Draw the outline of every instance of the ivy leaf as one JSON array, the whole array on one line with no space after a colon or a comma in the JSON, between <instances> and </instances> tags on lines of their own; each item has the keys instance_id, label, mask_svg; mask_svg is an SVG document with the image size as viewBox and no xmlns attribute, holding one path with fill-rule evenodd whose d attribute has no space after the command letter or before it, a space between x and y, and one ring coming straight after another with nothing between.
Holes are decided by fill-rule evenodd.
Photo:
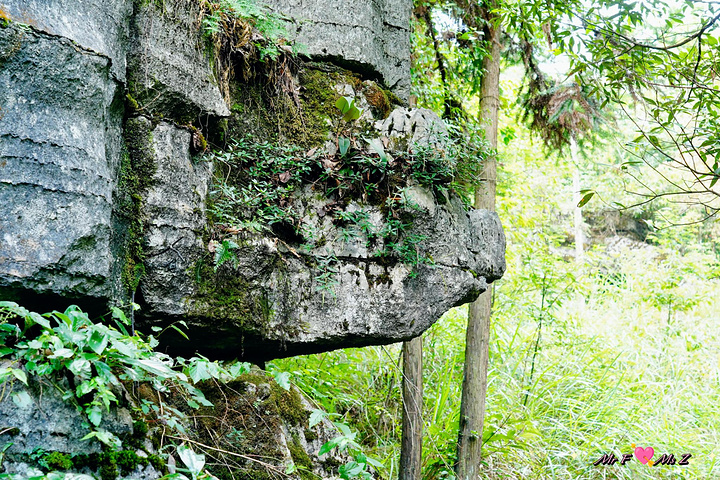
<instances>
[{"instance_id":1,"label":"ivy leaf","mask_svg":"<svg viewBox=\"0 0 720 480\"><path fill-rule=\"evenodd\" d=\"M311 428L320 423L327 415L327 413L319 409L316 409L311 412L309 419L309 428Z\"/></svg>"},{"instance_id":2,"label":"ivy leaf","mask_svg":"<svg viewBox=\"0 0 720 480\"><path fill-rule=\"evenodd\" d=\"M343 479L347 479L356 477L365 470L365 464L360 464L354 461L351 461L346 464L339 467L338 471Z\"/></svg>"},{"instance_id":3,"label":"ivy leaf","mask_svg":"<svg viewBox=\"0 0 720 480\"><path fill-rule=\"evenodd\" d=\"M74 354L73 350L68 349L63 347L58 349L54 351L52 355L49 356L49 358L71 358Z\"/></svg>"},{"instance_id":4,"label":"ivy leaf","mask_svg":"<svg viewBox=\"0 0 720 480\"><path fill-rule=\"evenodd\" d=\"M90 433L81 438L82 441L91 439L95 438L106 445L110 446L119 447L121 444L120 440L113 434L104 430L97 430Z\"/></svg>"},{"instance_id":5,"label":"ivy leaf","mask_svg":"<svg viewBox=\"0 0 720 480\"><path fill-rule=\"evenodd\" d=\"M199 360L192 365L187 369L187 373L189 377L193 380L193 383L197 383L203 380L211 379L212 377L207 367L206 361Z\"/></svg>"},{"instance_id":6,"label":"ivy leaf","mask_svg":"<svg viewBox=\"0 0 720 480\"><path fill-rule=\"evenodd\" d=\"M99 331L95 329L92 334L88 340L88 344L90 347L96 354L101 355L105 349L108 343L108 337Z\"/></svg>"},{"instance_id":7,"label":"ivy leaf","mask_svg":"<svg viewBox=\"0 0 720 480\"><path fill-rule=\"evenodd\" d=\"M19 369L11 369L11 373L19 380L26 385L27 385L27 376L25 372L23 370Z\"/></svg>"},{"instance_id":8,"label":"ivy leaf","mask_svg":"<svg viewBox=\"0 0 720 480\"><path fill-rule=\"evenodd\" d=\"M273 376L277 384L282 388L289 391L290 389L290 372L273 372Z\"/></svg>"},{"instance_id":9,"label":"ivy leaf","mask_svg":"<svg viewBox=\"0 0 720 480\"><path fill-rule=\"evenodd\" d=\"M185 464L192 474L194 478L195 477L200 474L205 464L205 455L196 453L189 447L183 445L178 448L177 452L184 464Z\"/></svg>"},{"instance_id":10,"label":"ivy leaf","mask_svg":"<svg viewBox=\"0 0 720 480\"><path fill-rule=\"evenodd\" d=\"M338 145L341 156L344 157L347 153L351 144L350 139L349 139L345 137L340 137L338 140Z\"/></svg>"},{"instance_id":11,"label":"ivy leaf","mask_svg":"<svg viewBox=\"0 0 720 480\"><path fill-rule=\"evenodd\" d=\"M102 413L101 409L97 406L92 406L87 413L88 414L88 418L92 424L96 427L100 425L102 418Z\"/></svg>"},{"instance_id":12,"label":"ivy leaf","mask_svg":"<svg viewBox=\"0 0 720 480\"><path fill-rule=\"evenodd\" d=\"M48 320L41 315L35 312L30 312L29 314L29 318L35 323L47 329L51 329L51 326L49 320Z\"/></svg>"},{"instance_id":13,"label":"ivy leaf","mask_svg":"<svg viewBox=\"0 0 720 480\"><path fill-rule=\"evenodd\" d=\"M155 375L163 379L172 378L176 373L166 365L158 360L150 359L139 359L129 358L124 361L131 365L138 366L150 374Z\"/></svg>"},{"instance_id":14,"label":"ivy leaf","mask_svg":"<svg viewBox=\"0 0 720 480\"><path fill-rule=\"evenodd\" d=\"M586 204L588 203L591 198L595 195L595 192L589 192L584 195L581 199L577 205L577 208L581 208Z\"/></svg>"},{"instance_id":15,"label":"ivy leaf","mask_svg":"<svg viewBox=\"0 0 720 480\"><path fill-rule=\"evenodd\" d=\"M112 310L112 318L119 321L123 324L128 325L131 323L127 318L124 312L120 309L116 307L112 307L111 312Z\"/></svg>"},{"instance_id":16,"label":"ivy leaf","mask_svg":"<svg viewBox=\"0 0 720 480\"><path fill-rule=\"evenodd\" d=\"M324 455L332 450L338 445L340 437L338 437L330 440L321 446L321 447L318 453L318 456Z\"/></svg>"},{"instance_id":17,"label":"ivy leaf","mask_svg":"<svg viewBox=\"0 0 720 480\"><path fill-rule=\"evenodd\" d=\"M85 381L79 384L76 389L76 396L81 397L89 393L94 390L95 387L94 382L90 381Z\"/></svg>"},{"instance_id":18,"label":"ivy leaf","mask_svg":"<svg viewBox=\"0 0 720 480\"><path fill-rule=\"evenodd\" d=\"M251 367L249 363L245 362L238 362L231 365L228 369L229 373L231 377L236 378L243 374L250 372Z\"/></svg>"},{"instance_id":19,"label":"ivy leaf","mask_svg":"<svg viewBox=\"0 0 720 480\"><path fill-rule=\"evenodd\" d=\"M29 408L32 404L32 400L30 396L27 392L23 390L23 391L12 393L12 399L16 406L21 409L25 409Z\"/></svg>"},{"instance_id":20,"label":"ivy leaf","mask_svg":"<svg viewBox=\"0 0 720 480\"><path fill-rule=\"evenodd\" d=\"M76 358L69 364L68 369L74 374L79 377L84 378L88 378L92 376L92 370L90 362L84 358Z\"/></svg>"}]
</instances>

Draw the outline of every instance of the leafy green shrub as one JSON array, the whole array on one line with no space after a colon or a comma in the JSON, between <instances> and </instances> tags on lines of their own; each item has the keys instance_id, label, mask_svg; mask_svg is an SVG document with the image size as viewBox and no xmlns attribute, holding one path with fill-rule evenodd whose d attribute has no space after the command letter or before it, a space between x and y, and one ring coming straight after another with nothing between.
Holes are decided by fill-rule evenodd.
<instances>
[{"instance_id":1,"label":"leafy green shrub","mask_svg":"<svg viewBox=\"0 0 720 480\"><path fill-rule=\"evenodd\" d=\"M159 343L152 335L146 338L136 335L129 335L126 328L130 323L121 309L112 308L112 317L117 327L94 322L76 306L71 306L62 313L57 311L41 315L23 308L12 302L0 302L0 357L9 360L0 370L0 382L15 379L27 384L29 375L59 383L66 377L72 378L75 386L66 392L66 397L86 419L86 426L90 431L83 439L96 439L109 446L120 447L121 440L101 426L103 418L113 405L118 405L117 388L122 381L147 382L158 392L167 392L172 388L182 393L191 407L202 405L211 406L202 393L194 384L203 380L213 379L228 381L249 370L249 364L239 363L226 367L203 358L175 359L153 350ZM170 427L183 432L180 412L167 405L162 409L145 399L141 409L145 415L151 411ZM31 401L25 391L13 392L13 400L20 405Z\"/></svg>"}]
</instances>

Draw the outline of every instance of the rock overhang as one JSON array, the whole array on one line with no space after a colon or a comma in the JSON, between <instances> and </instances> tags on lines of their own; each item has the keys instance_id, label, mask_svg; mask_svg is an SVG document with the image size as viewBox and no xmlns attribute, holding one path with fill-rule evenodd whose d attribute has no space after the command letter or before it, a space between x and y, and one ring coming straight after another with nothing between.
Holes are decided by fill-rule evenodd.
<instances>
[{"instance_id":1,"label":"rock overhang","mask_svg":"<svg viewBox=\"0 0 720 480\"><path fill-rule=\"evenodd\" d=\"M456 196L439 196L417 185L407 185L406 193L417 206L412 234L425 238L421 247L433 264L407 265L377 257L365 239L342 243L337 225L316 213L328 203L310 191L298 191L296 200L302 219L325 234L325 242L306 251L292 239L248 232L226 237L238 243L238 266L214 269L209 251L208 195L213 183L213 165L195 158L202 122L186 121L188 117L216 119L241 114L222 96L210 61L198 45L203 39L186 27L193 22L166 21L150 4L132 9L131 2L113 2L99 10L92 0L75 3L85 16L106 16L83 23L61 20L73 12L58 12L46 6L11 1L7 11L19 18L33 18L31 26L12 25L0 28L0 77L8 94L0 101L5 117L0 122L0 195L9 207L0 216L0 291L5 298L30 298L37 310L64 300L85 305L126 304L133 299L143 307L136 315L140 327L164 325L181 320L189 325L191 342L167 337L168 346L181 353L199 351L211 357L267 359L344 347L398 342L419 335L450 307L471 300L504 272L504 239L498 217L490 212L467 210ZM423 138L435 120L430 112L399 110L379 114L378 134L393 142L400 137ZM128 144L128 122L142 127L148 144L140 154L154 165L146 189L123 193L124 168L137 168L138 149ZM381 40L396 50L395 56L363 58L348 50L328 54L371 66L391 86L393 74L406 81L402 65L389 74L394 59L409 60L409 44L388 35ZM409 28L407 6L368 2L367 8L385 19L381 28L403 33ZM367 85L349 75L347 82L325 96L352 95L370 111ZM366 211L381 227L384 207L351 200L342 205L342 212ZM177 71L163 70L162 59L172 54L162 37L185 45ZM44 122L8 121L44 104ZM54 77L60 85L72 81L72 88L29 88L41 81L50 82ZM329 268L336 270L331 290L317 280ZM309 29L341 25L318 18L304 25ZM138 282L128 288L126 274L129 260ZM118 205L125 196L135 199L129 214ZM317 59L326 54L321 43L311 45ZM53 54L58 58L50 69L38 70ZM202 72L195 83L188 71ZM30 75L36 79L28 83L16 80ZM320 92L304 91L306 99Z\"/></svg>"}]
</instances>

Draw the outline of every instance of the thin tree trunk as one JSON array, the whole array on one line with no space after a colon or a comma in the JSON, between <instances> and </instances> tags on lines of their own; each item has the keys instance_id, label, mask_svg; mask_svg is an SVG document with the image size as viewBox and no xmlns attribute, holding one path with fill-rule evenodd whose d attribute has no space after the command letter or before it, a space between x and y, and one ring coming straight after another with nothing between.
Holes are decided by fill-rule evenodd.
<instances>
[{"instance_id":1,"label":"thin tree trunk","mask_svg":"<svg viewBox=\"0 0 720 480\"><path fill-rule=\"evenodd\" d=\"M577 205L580 201L582 197L580 190L580 175L578 155L578 147L574 135L570 135L570 142L571 158L574 165L573 178L573 189L575 194L574 205L574 226L575 248L575 258L576 262L581 262L584 255L584 236L582 228L583 219L582 218L582 210Z\"/></svg>"},{"instance_id":2,"label":"thin tree trunk","mask_svg":"<svg viewBox=\"0 0 720 480\"><path fill-rule=\"evenodd\" d=\"M492 303L492 289L488 288L477 300L470 305L466 338L465 360L458 445L458 462L456 466L457 477L461 480L478 480L481 464L482 433L484 421L489 347L490 318ZM489 54L484 60L484 75L480 103L481 118L486 124L486 138L492 149L497 149L497 138L499 99L500 47L499 41L500 29L496 25L497 19L484 7L481 12L486 20L485 32L488 43ZM482 181L475 190L475 208L495 210L496 180L496 159L491 157L486 160Z\"/></svg>"},{"instance_id":3,"label":"thin tree trunk","mask_svg":"<svg viewBox=\"0 0 720 480\"><path fill-rule=\"evenodd\" d=\"M403 402L402 439L399 480L420 480L421 476L422 444L422 406L423 392L422 369L422 335L403 344Z\"/></svg>"}]
</instances>

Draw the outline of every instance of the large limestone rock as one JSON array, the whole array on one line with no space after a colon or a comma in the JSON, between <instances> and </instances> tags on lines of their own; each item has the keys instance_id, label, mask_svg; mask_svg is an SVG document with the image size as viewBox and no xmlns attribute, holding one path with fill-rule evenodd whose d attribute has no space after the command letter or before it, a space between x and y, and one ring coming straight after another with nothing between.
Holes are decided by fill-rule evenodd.
<instances>
[{"instance_id":1,"label":"large limestone rock","mask_svg":"<svg viewBox=\"0 0 720 480\"><path fill-rule=\"evenodd\" d=\"M81 0L64 6L54 2L3 0L0 9L11 21L0 20L0 200L0 298L17 300L41 311L76 303L96 314L133 299L143 307L135 319L141 328L184 320L190 327L191 343L165 334L162 338L183 353L199 351L214 357L244 357L260 360L350 346L388 343L417 336L450 307L472 299L504 271L504 240L498 217L488 212L465 210L456 197L437 196L411 184L405 194L413 206L414 227L407 234L419 238L418 255L431 261L414 266L380 257L384 240L348 239L326 211L329 201L310 189L298 190L293 202L306 229L316 232L316 242L282 235L236 233L238 263L214 270L206 206L213 179L213 165L191 154L203 149L202 132L222 138L222 131L211 132L227 114L251 123L250 110L260 108L258 98L229 110L209 56L205 54L192 5L169 12L147 2ZM306 44L312 56L355 68L355 72L376 73L399 93L407 85L409 2L364 1L348 6L291 2L275 5L298 16L314 14L310 21L297 21L298 40ZM292 133L316 124L324 130L314 136L325 142L337 115L334 105L337 95L355 95L364 106L368 133L374 121L393 146L427 140L443 126L430 111L390 110L388 96L377 86L327 65L306 78L341 82L337 89L310 89L297 84L298 72L284 70L281 87L259 90L291 95L285 104L314 104L313 119L297 122ZM341 206L347 212L364 209L379 230L385 220L383 206L354 201ZM254 129L236 121L238 135ZM250 90L237 77L235 88ZM278 127L271 114L267 125ZM296 110L285 116L292 122Z\"/></svg>"},{"instance_id":2,"label":"large limestone rock","mask_svg":"<svg viewBox=\"0 0 720 480\"><path fill-rule=\"evenodd\" d=\"M202 242L187 230L152 228L147 277L141 288L145 309L140 315L140 324L151 324L158 318L187 321L190 327L190 343L177 336L174 347L180 351L195 350L214 357L266 359L352 346L392 343L418 336L450 308L472 300L504 272L504 239L500 222L495 214L484 210L466 211L456 196L441 206L426 189L414 187L406 190L407 201L413 205L414 226L407 234L423 238L417 255L431 259L431 264L414 266L385 260L377 254L386 246L381 239L370 249L366 235L360 232L351 239L323 211L330 202L315 195L308 189L296 195L297 206L303 213L306 228L315 232L315 239L323 239L309 250L299 243L244 233L231 237L239 245L237 266L226 264L214 273L211 254L196 247ZM365 211L378 230L382 229L384 220L379 206L370 206L352 202L344 210L349 212ZM174 200L172 184L167 172L158 171L156 191L165 193L166 203ZM192 211L184 199L180 199L172 212L179 219L168 223L180 224L184 212ZM202 196L198 195L193 210L203 208Z\"/></svg>"},{"instance_id":3,"label":"large limestone rock","mask_svg":"<svg viewBox=\"0 0 720 480\"><path fill-rule=\"evenodd\" d=\"M296 474L286 476L293 480L304 478L312 471L313 478L338 479L338 467L349 460L347 455L336 450L318 456L323 444L341 434L326 417L310 423L310 417L315 408L296 387L284 390L265 372L255 369L225 384L214 381L203 382L197 385L211 404L196 410L190 408L182 394L172 390L164 393L163 402L181 412L177 419L185 426L183 435L198 452L205 452L210 471L217 476L233 475L243 478L260 478L286 471L294 464ZM109 474L113 469L122 479L155 480L167 474L166 467L184 466L176 450L165 448L171 459L167 464L156 454L164 429L153 427L152 419L139 414L136 404L143 400L157 402L156 392L145 383L132 390L134 397L120 387L115 390L121 406L113 405L109 411L104 411L101 428L118 436L121 444L113 460L100 456L107 450L95 439L81 440L88 431L85 419L68 400L63 399L63 392L72 389L67 380L41 379L29 374L28 386L16 381L5 382L0 397L0 444L4 447L0 472L18 480L41 476L49 470L61 470L77 479L114 478ZM262 451L262 462L252 461ZM212 448L198 448L192 441ZM0 362L0 368L9 366Z\"/></svg>"}]
</instances>

